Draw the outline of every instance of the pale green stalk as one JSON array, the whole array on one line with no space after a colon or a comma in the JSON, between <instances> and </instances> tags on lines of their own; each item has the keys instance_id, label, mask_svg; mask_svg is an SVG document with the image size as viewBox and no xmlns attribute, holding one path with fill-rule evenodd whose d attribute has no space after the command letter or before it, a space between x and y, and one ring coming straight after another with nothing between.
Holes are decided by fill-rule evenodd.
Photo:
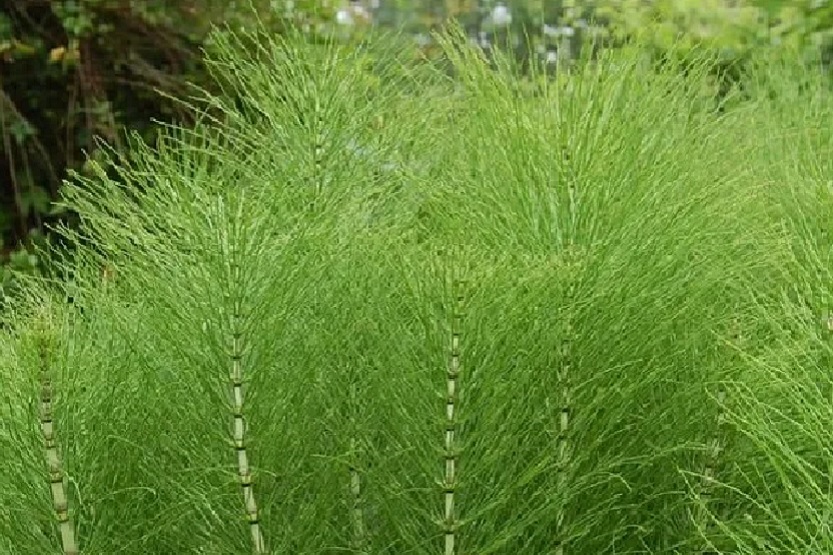
<instances>
[{"instance_id":1,"label":"pale green stalk","mask_svg":"<svg viewBox=\"0 0 833 555\"><path fill-rule=\"evenodd\" d=\"M364 502L362 498L362 476L360 464L361 456L358 439L354 434L350 441L350 456L354 459L349 466L349 489L351 506L352 532L352 548L358 552L363 552L367 541L364 510ZM350 401L353 406L358 402L355 384L351 384L350 393ZM352 425L356 427L355 416L351 414L353 420Z\"/></svg>"},{"instance_id":2,"label":"pale green stalk","mask_svg":"<svg viewBox=\"0 0 833 555\"><path fill-rule=\"evenodd\" d=\"M244 396L243 389L244 385L243 364L246 354L243 306L242 298L232 293L231 300L230 347L229 351L230 365L231 404L233 420L233 442L237 457L238 472L242 491L246 517L250 528L253 550L255 554L266 553L265 545L260 522L260 518L253 488L253 481L246 443L247 424L243 414ZM228 283L240 285L242 281L240 262L235 248L237 242L231 237L231 241L223 241L226 252L224 254L228 264Z\"/></svg>"},{"instance_id":3,"label":"pale green stalk","mask_svg":"<svg viewBox=\"0 0 833 555\"><path fill-rule=\"evenodd\" d=\"M457 487L459 460L458 417L455 413L459 405L459 393L461 374L461 339L465 300L464 284L458 277L457 260L452 260L452 296L454 303L451 314L451 330L449 359L446 378L445 433L443 448L445 463L445 470L442 481L442 487L444 496L443 527L445 542L444 555L455 555L458 529L460 524L455 507L455 492Z\"/></svg>"},{"instance_id":4,"label":"pale green stalk","mask_svg":"<svg viewBox=\"0 0 833 555\"><path fill-rule=\"evenodd\" d=\"M41 313L36 316L36 342L41 386L40 405L40 419L45 447L47 475L50 488L63 551L65 555L78 555L79 553L75 537L75 530L71 516L66 488L66 476L62 467L53 414L53 381L50 375L53 369L51 368L56 331L52 327L49 321L50 315Z\"/></svg>"},{"instance_id":5,"label":"pale green stalk","mask_svg":"<svg viewBox=\"0 0 833 555\"><path fill-rule=\"evenodd\" d=\"M555 494L557 498L553 539L555 555L564 555L568 550L567 539L569 531L567 495L570 490L570 463L572 447L570 443L571 414L576 410L573 399L575 386L572 366L574 357L573 349L576 336L571 305L576 302L576 284L568 281L565 294L566 306L563 311L562 334L560 349L557 360L556 395L556 408L553 412L557 415L557 423L554 423L556 456L554 472L555 476ZM567 258L565 266L562 270L566 276L569 281L576 270L580 269L580 261ZM581 254L574 252L573 257Z\"/></svg>"}]
</instances>

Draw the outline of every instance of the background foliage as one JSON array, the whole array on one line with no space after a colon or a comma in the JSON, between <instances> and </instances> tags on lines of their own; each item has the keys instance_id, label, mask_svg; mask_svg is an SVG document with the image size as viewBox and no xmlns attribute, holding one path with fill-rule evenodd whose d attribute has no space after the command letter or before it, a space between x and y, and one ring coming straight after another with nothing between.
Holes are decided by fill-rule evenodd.
<instances>
[{"instance_id":1,"label":"background foliage","mask_svg":"<svg viewBox=\"0 0 833 555\"><path fill-rule=\"evenodd\" d=\"M232 27L244 26L253 15L252 6L279 33L295 14L271 13L267 1L231 2L208 0L173 2L114 0L22 0L5 4L0 10L0 197L0 258L18 268L35 267L38 259L29 252L15 249L39 241L50 223L65 216L53 205L68 171L86 172L85 161L98 158L102 144L122 149L126 130L153 144L159 122L193 122L191 110L176 100L193 94L191 83L205 88L213 86L202 61L202 48L210 47L209 32L212 24L223 22ZM313 13L313 5L301 4L299 14ZM8 283L9 273L5 273L3 282Z\"/></svg>"},{"instance_id":2,"label":"background foliage","mask_svg":"<svg viewBox=\"0 0 833 555\"><path fill-rule=\"evenodd\" d=\"M471 38L487 51L497 43L511 46L522 64L538 56L554 68L569 63L587 42L610 48L637 36L656 56L673 51L684 58L693 49L709 48L723 59L723 72L733 79L740 75L737 65L746 61L753 50L776 47L790 49L807 60L828 63L833 39L833 4L823 0L655 0L517 0L499 3L492 0L367 0L360 2L333 0L187 0L169 3L152 0L17 0L0 6L0 269L0 287L10 285L11 269L36 269L39 260L31 247L43 241L55 220L72 220L56 205L62 181L70 171L88 172L84 161L99 159L102 144L123 150L126 130L135 133L153 145L160 122L193 123L192 109L178 100L192 96L192 85L210 89L217 87L203 63L203 51L212 47L210 29L215 23L242 29L258 18L278 34L292 26L314 36L335 33L345 40L366 34L371 25L402 29L428 56L440 52L429 32L451 18L458 19ZM725 74L715 85L726 89Z\"/></svg>"}]
</instances>

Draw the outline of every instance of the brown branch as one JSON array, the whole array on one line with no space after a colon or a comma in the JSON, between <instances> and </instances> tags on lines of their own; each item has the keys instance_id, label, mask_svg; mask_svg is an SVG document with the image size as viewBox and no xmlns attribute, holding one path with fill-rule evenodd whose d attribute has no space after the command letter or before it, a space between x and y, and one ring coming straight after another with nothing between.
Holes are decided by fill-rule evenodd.
<instances>
[{"instance_id":1,"label":"brown branch","mask_svg":"<svg viewBox=\"0 0 833 555\"><path fill-rule=\"evenodd\" d=\"M136 55L130 61L128 66L133 73L151 83L157 85L157 88L169 94L177 95L175 94L185 92L188 88L187 84L180 79L171 76L165 72L158 69L142 58Z\"/></svg>"}]
</instances>

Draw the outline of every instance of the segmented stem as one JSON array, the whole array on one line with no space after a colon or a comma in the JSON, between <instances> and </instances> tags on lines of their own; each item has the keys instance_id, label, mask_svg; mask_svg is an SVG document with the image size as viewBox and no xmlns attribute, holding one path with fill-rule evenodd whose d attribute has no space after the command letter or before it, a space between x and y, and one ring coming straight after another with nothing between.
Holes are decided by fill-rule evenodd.
<instances>
[{"instance_id":1,"label":"segmented stem","mask_svg":"<svg viewBox=\"0 0 833 555\"><path fill-rule=\"evenodd\" d=\"M326 125L324 109L321 104L320 98L316 93L315 98L315 133L314 156L316 196L321 195L323 188L323 170L325 146L326 137L324 131Z\"/></svg>"},{"instance_id":2,"label":"segmented stem","mask_svg":"<svg viewBox=\"0 0 833 555\"><path fill-rule=\"evenodd\" d=\"M699 515L699 525L702 530L708 530L711 526L707 508L711 501L713 493L713 488L717 472L718 459L724 447L721 435L721 430L725 417L723 408L726 397L726 390L719 386L716 395L719 407L716 422L715 432L708 444L702 478L699 489L699 495L702 503ZM702 548L701 553L705 554L713 552L707 542Z\"/></svg>"},{"instance_id":3,"label":"segmented stem","mask_svg":"<svg viewBox=\"0 0 833 555\"><path fill-rule=\"evenodd\" d=\"M715 393L717 404L717 412L714 433L708 442L703 471L698 493L701 501L701 508L699 512L698 523L700 529L707 531L710 527L711 520L708 514L708 506L712 499L719 458L725 447L724 429L726 420L725 405L727 394L725 387L718 384ZM731 340L735 346L739 345L742 339L740 322L734 318L730 335ZM707 541L700 552L704 554L713 552Z\"/></svg>"},{"instance_id":4,"label":"segmented stem","mask_svg":"<svg viewBox=\"0 0 833 555\"><path fill-rule=\"evenodd\" d=\"M351 510L352 534L352 549L358 551L362 551L365 543L365 537L364 514L362 506L362 486L361 475L357 466L351 466L349 470L350 472L350 492L352 505ZM355 449L355 438L351 442L351 449Z\"/></svg>"},{"instance_id":5,"label":"segmented stem","mask_svg":"<svg viewBox=\"0 0 833 555\"><path fill-rule=\"evenodd\" d=\"M458 402L458 381L460 374L460 342L464 297L462 290L462 284L458 282L451 324L451 339L450 360L447 369L446 412L446 419L444 445L445 459L445 472L443 481L444 503L444 511L443 528L445 536L445 555L454 555L456 535L459 524L455 514L455 495L457 480L457 466L459 453L456 444L457 421L455 412Z\"/></svg>"},{"instance_id":6,"label":"segmented stem","mask_svg":"<svg viewBox=\"0 0 833 555\"><path fill-rule=\"evenodd\" d=\"M50 332L41 330L37 341L40 370L41 393L40 414L41 427L45 446L45 457L54 510L58 524L64 555L78 555L79 551L76 541L73 523L69 513L68 498L65 486L65 476L60 460L53 416L53 393L52 382L49 376L50 354L50 345L49 338L45 335Z\"/></svg>"},{"instance_id":7,"label":"segmented stem","mask_svg":"<svg viewBox=\"0 0 833 555\"><path fill-rule=\"evenodd\" d=\"M233 303L231 333L231 342L230 357L231 361L230 378L232 393L233 442L237 455L238 473L242 491L245 510L250 529L254 554L266 553L265 543L259 521L259 515L253 488L253 483L247 450L245 446L246 423L243 413L244 398L243 385L243 356L244 352L242 304L238 298ZM240 267L232 261L233 283L240 283Z\"/></svg>"},{"instance_id":8,"label":"segmented stem","mask_svg":"<svg viewBox=\"0 0 833 555\"><path fill-rule=\"evenodd\" d=\"M712 489L715 479L719 456L724 447L723 443L723 439L720 432L725 418L725 412L723 407L726 399L726 392L723 387L719 387L716 392L717 401L719 406L716 421L715 433L710 440L704 467L703 477L701 483L701 497L708 499L711 497Z\"/></svg>"},{"instance_id":9,"label":"segmented stem","mask_svg":"<svg viewBox=\"0 0 833 555\"><path fill-rule=\"evenodd\" d=\"M363 552L366 540L365 521L363 506L362 476L359 467L360 463L359 442L357 438L356 414L358 397L355 382L350 386L351 416L353 426L350 444L350 451L351 463L349 468L350 482L351 515L352 531L352 546L355 551Z\"/></svg>"},{"instance_id":10,"label":"segmented stem","mask_svg":"<svg viewBox=\"0 0 833 555\"><path fill-rule=\"evenodd\" d=\"M571 377L572 367L572 347L573 329L572 322L568 320L565 324L565 334L561 343L560 362L558 368L558 386L559 398L556 446L556 489L559 501L557 507L555 527L555 555L564 555L566 547L565 537L566 515L566 502L568 483L568 477L567 472L570 461L570 439L569 435L571 427L572 397Z\"/></svg>"}]
</instances>

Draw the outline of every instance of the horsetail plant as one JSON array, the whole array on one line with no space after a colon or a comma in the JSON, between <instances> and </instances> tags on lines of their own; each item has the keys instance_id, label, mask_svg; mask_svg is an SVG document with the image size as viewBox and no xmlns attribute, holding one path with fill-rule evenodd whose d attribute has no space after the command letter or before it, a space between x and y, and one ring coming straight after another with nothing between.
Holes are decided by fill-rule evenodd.
<instances>
[{"instance_id":1,"label":"horsetail plant","mask_svg":"<svg viewBox=\"0 0 833 555\"><path fill-rule=\"evenodd\" d=\"M365 553L366 535L362 481L362 471L361 464L362 454L357 436L356 411L359 400L356 382L354 382L349 384L349 401L351 435L349 449L350 464L348 469L349 473L350 517L352 532L352 548L359 553Z\"/></svg>"},{"instance_id":2,"label":"horsetail plant","mask_svg":"<svg viewBox=\"0 0 833 555\"><path fill-rule=\"evenodd\" d=\"M777 276L782 250L765 248L760 214L740 208L757 189L756 171L729 147L737 136L760 141L757 124L712 115L688 90L693 69L684 76L607 53L539 87L489 65L461 36L445 44L453 76L397 80L344 49L294 48L283 42L252 61L242 41L221 60L237 93L212 104L226 119L218 130L173 133L137 150L115 182L92 178L65 191L81 222L73 242L86 276L111 261L119 279L82 288L84 313L64 329L54 313L9 319L16 331L0 330L0 511L0 553L97 553L352 553L461 555L696 552L720 533L722 553L830 553L828 476L830 401L818 337L796 345L810 330L782 293L791 281ZM737 358L713 341L734 314L745 324ZM737 276L753 275L763 301L753 318ZM438 263L436 247L462 244L464 255ZM678 470L693 459L698 482L685 489ZM717 400L717 423L695 418L708 399ZM793 264L794 282L809 281L803 263ZM58 392L61 446L51 412ZM728 450L723 420L739 429ZM43 482L44 456L53 482L52 499ZM378 162L391 159L398 169L380 172ZM395 125L372 126L376 115ZM426 111L424 93L437 93ZM830 287L826 276L812 287Z\"/></svg>"},{"instance_id":3,"label":"horsetail plant","mask_svg":"<svg viewBox=\"0 0 833 555\"><path fill-rule=\"evenodd\" d=\"M555 511L555 526L554 535L555 555L565 555L567 547L566 542L566 502L568 487L568 466L570 462L570 439L571 415L574 411L572 398L573 364L572 344L575 331L569 314L564 324L564 335L562 339L556 381L558 392L557 418L555 474L555 490L557 498L557 505ZM574 285L572 281L568 286L567 303L573 299Z\"/></svg>"},{"instance_id":4,"label":"horsetail plant","mask_svg":"<svg viewBox=\"0 0 833 555\"><path fill-rule=\"evenodd\" d=\"M234 288L233 292L227 294L227 302L231 307L229 356L233 427L233 443L237 456L238 473L246 516L250 530L253 550L255 554L267 553L265 546L256 499L254 494L252 472L246 445L246 434L247 426L243 411L245 396L243 389L244 385L244 373L243 364L246 348L244 337L244 321L242 293L237 290L243 283L241 267L236 245L233 240L224 241L229 274L229 285Z\"/></svg>"},{"instance_id":5,"label":"horsetail plant","mask_svg":"<svg viewBox=\"0 0 833 555\"><path fill-rule=\"evenodd\" d=\"M727 421L726 406L728 392L725 386L720 380L715 380L713 395L716 407L716 412L712 435L708 439L702 459L702 471L696 490L697 502L694 508L696 513L695 520L696 527L704 536L704 541L699 553L703 555L713 553L713 546L708 538L715 530L714 521L715 517L722 520L726 516L721 509L715 513L711 506L713 501L717 501L715 490L718 483L718 468L721 463L720 458L726 448ZM733 350L742 349L742 336L740 320L737 316L731 319L729 335L729 348ZM732 355L726 355L729 361L737 360Z\"/></svg>"},{"instance_id":6,"label":"horsetail plant","mask_svg":"<svg viewBox=\"0 0 833 555\"><path fill-rule=\"evenodd\" d=\"M455 545L460 523L455 510L455 495L458 483L459 450L458 445L458 417L456 413L458 407L461 367L461 332L465 297L463 287L464 281L455 277L452 271L452 300L450 349L446 377L446 391L444 448L445 468L442 484L444 496L443 524L444 540L444 555L456 555Z\"/></svg>"},{"instance_id":7,"label":"horsetail plant","mask_svg":"<svg viewBox=\"0 0 833 555\"><path fill-rule=\"evenodd\" d=\"M49 315L41 311L36 317L36 342L41 390L40 403L40 419L45 448L47 475L52 497L55 516L57 521L64 555L76 555L80 553L76 542L74 525L70 513L65 481L66 477L62 467L53 414L53 384L50 376L55 337L55 333L49 321Z\"/></svg>"},{"instance_id":8,"label":"horsetail plant","mask_svg":"<svg viewBox=\"0 0 833 555\"><path fill-rule=\"evenodd\" d=\"M718 380L713 386L714 390L712 395L715 401L716 409L713 432L706 443L706 448L702 458L702 470L696 491L697 503L694 508L696 513L695 520L696 528L704 534L704 542L700 551L703 555L713 552L713 547L708 539L709 533L715 531L714 518L724 519L726 515L721 511L713 513L711 507L712 501L717 501L714 491L718 481L718 469L720 465L720 457L726 448L726 402L728 393L725 385ZM739 317L735 316L731 319L729 333L730 349L741 349L743 336ZM729 355L730 361L735 359Z\"/></svg>"}]
</instances>

